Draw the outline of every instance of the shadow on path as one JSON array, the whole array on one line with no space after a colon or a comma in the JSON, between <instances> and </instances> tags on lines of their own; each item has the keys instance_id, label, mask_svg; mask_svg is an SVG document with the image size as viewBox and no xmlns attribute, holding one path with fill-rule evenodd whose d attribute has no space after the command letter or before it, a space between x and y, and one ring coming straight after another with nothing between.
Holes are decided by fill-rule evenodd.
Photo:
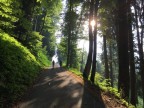
<instances>
[{"instance_id":1,"label":"shadow on path","mask_svg":"<svg viewBox=\"0 0 144 108\"><path fill-rule=\"evenodd\" d=\"M106 108L101 96L101 92L99 88L94 85L92 85L89 81L85 80L84 81L84 85L83 90L84 88L83 92L82 103L81 108Z\"/></svg>"},{"instance_id":2,"label":"shadow on path","mask_svg":"<svg viewBox=\"0 0 144 108\"><path fill-rule=\"evenodd\" d=\"M89 84L86 82L85 82L83 87L72 75L72 73L66 71L65 69L61 68L56 68L52 69L52 68L50 69L46 69L40 74L39 79L36 84L34 84L33 88L27 92L20 103L16 106L13 108L105 108L103 103L102 102L101 98L96 97L90 90L92 90L87 88L89 88ZM100 92L96 93L99 94L100 94Z\"/></svg>"}]
</instances>

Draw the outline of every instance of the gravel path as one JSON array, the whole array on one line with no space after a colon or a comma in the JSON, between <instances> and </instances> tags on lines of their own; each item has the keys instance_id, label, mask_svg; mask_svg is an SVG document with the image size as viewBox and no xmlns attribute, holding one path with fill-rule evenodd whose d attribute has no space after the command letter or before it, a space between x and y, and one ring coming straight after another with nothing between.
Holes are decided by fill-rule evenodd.
<instances>
[{"instance_id":1,"label":"gravel path","mask_svg":"<svg viewBox=\"0 0 144 108\"><path fill-rule=\"evenodd\" d=\"M22 101L14 108L105 108L104 104L97 98L93 96L93 94L87 88L84 84L80 84L80 82L78 78L76 78L74 74L70 72L64 70L64 69L58 67L53 69L51 68L47 69L40 74L39 80L27 94L23 97L23 101Z\"/></svg>"}]
</instances>

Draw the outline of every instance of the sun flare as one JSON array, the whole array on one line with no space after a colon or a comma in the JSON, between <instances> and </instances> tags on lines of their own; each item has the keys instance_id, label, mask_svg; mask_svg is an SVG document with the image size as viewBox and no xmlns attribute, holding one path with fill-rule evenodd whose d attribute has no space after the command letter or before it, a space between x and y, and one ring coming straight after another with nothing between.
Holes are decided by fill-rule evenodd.
<instances>
[{"instance_id":1,"label":"sun flare","mask_svg":"<svg viewBox=\"0 0 144 108\"><path fill-rule=\"evenodd\" d=\"M95 25L95 20L92 20L90 24L91 24L92 27L96 26Z\"/></svg>"}]
</instances>

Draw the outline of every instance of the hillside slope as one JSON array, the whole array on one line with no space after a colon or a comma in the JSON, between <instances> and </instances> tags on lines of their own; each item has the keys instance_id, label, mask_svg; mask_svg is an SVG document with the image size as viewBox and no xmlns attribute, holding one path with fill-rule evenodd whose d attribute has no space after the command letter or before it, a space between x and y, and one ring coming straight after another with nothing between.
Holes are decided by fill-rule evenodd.
<instances>
[{"instance_id":1,"label":"hillside slope","mask_svg":"<svg viewBox=\"0 0 144 108\"><path fill-rule=\"evenodd\" d=\"M19 42L5 33L0 33L0 107L5 108L9 107L10 102L11 103L19 97L27 87L28 86L31 84L37 75L39 71L40 67L38 62L37 62L35 58L26 47L22 46Z\"/></svg>"}]
</instances>

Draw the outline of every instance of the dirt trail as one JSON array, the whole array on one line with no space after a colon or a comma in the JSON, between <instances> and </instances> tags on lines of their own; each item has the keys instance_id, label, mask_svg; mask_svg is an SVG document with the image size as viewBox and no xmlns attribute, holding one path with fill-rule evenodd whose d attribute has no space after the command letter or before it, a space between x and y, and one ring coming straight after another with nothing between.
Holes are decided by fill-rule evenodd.
<instances>
[{"instance_id":1,"label":"dirt trail","mask_svg":"<svg viewBox=\"0 0 144 108\"><path fill-rule=\"evenodd\" d=\"M67 72L66 70L56 67L58 68L51 69L53 68L46 69L42 72L39 78L39 80L33 87L23 98L21 102L16 106L13 108L105 108L105 107L104 103L99 99L101 98L96 98L87 88L85 84L81 84L78 78L75 77L71 72Z\"/></svg>"}]
</instances>

